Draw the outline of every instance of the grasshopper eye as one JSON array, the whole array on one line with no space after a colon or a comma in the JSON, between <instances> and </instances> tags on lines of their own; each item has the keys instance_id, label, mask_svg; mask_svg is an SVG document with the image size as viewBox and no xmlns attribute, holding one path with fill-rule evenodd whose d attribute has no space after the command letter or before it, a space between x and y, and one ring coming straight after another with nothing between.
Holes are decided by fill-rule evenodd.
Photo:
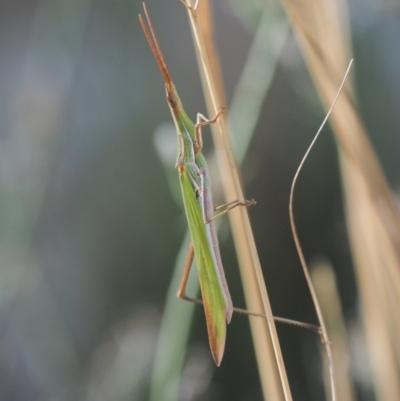
<instances>
[{"instance_id":1,"label":"grasshopper eye","mask_svg":"<svg viewBox=\"0 0 400 401\"><path fill-rule=\"evenodd\" d=\"M167 93L167 101L171 108L176 108L177 104L173 96L169 93Z\"/></svg>"}]
</instances>

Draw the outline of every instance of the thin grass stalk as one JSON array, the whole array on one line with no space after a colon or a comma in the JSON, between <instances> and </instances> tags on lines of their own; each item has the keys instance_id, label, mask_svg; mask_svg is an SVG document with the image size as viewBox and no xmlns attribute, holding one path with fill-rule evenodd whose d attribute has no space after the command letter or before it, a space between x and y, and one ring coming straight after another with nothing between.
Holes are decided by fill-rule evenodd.
<instances>
[{"instance_id":1,"label":"thin grass stalk","mask_svg":"<svg viewBox=\"0 0 400 401\"><path fill-rule=\"evenodd\" d=\"M270 400L292 400L290 389L277 335L271 308L265 286L262 272L246 208L239 208L234 211L229 216L243 282L246 301L248 308L253 311L262 311L267 316L266 320L260 318L250 320L264 396ZM209 114L214 116L224 103L224 96L218 92L222 87L222 82L210 25L211 18L208 1L201 1L197 13L190 9L188 11L195 41L201 63L201 69L204 83L203 87ZM216 125L217 133L213 135L218 160L223 181L225 197L227 201L234 199L244 200L241 182L227 132L225 119L221 117ZM274 361L270 358L272 345L276 360Z\"/></svg>"},{"instance_id":2,"label":"thin grass stalk","mask_svg":"<svg viewBox=\"0 0 400 401\"><path fill-rule=\"evenodd\" d=\"M320 260L313 263L310 270L312 279L321 307L322 312L326 320L326 324L330 339L333 345L333 361L337 378L337 396L340 401L355 401L355 391L351 379L350 369L349 350L344 319L343 315L334 271L330 263L325 260ZM327 399L330 392L328 380L328 372L325 376ZM320 354L324 355L325 353L322 349Z\"/></svg>"},{"instance_id":3,"label":"thin grass stalk","mask_svg":"<svg viewBox=\"0 0 400 401\"><path fill-rule=\"evenodd\" d=\"M335 373L333 362L333 355L331 345L323 315L311 278L302 248L295 223L293 207L293 201L295 188L299 174L308 156L333 110L347 78L353 60L351 60L340 86L326 115L319 129L300 163L293 180L290 193L289 206L289 210L290 222L295 244L300 260L305 278L314 304L321 330L322 340L326 349L329 368L329 373L331 385L331 393L332 401L336 401L337 397Z\"/></svg>"},{"instance_id":4,"label":"thin grass stalk","mask_svg":"<svg viewBox=\"0 0 400 401\"><path fill-rule=\"evenodd\" d=\"M396 305L400 305L400 213L355 107L351 88L341 99L332 115L331 121L340 151L340 163L344 188L347 221L362 304L367 340L377 394L380 400L400 399L400 385L398 381L400 361L398 338L400 334L400 318ZM333 0L322 1L314 0L301 1L283 0L291 20L302 51L323 103L327 109L334 94L335 81L345 67L346 59L350 58L351 48L350 44L346 3Z\"/></svg>"}]
</instances>

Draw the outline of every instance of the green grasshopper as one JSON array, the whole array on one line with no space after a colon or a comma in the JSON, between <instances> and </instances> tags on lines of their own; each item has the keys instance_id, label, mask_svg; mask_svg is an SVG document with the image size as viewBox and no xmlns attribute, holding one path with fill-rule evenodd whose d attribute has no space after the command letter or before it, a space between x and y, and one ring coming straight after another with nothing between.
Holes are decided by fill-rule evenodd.
<instances>
[{"instance_id":1,"label":"green grasshopper","mask_svg":"<svg viewBox=\"0 0 400 401\"><path fill-rule=\"evenodd\" d=\"M188 254L180 286L177 294L180 298L204 305L208 335L212 356L219 367L223 357L226 337L226 323L230 322L234 310L222 264L214 220L237 206L250 206L256 204L254 200L242 202L236 201L221 206L215 209L213 204L210 179L206 160L201 152L203 144L201 131L201 127L216 122L223 111L223 107L211 120L198 113L196 125L190 119L184 110L168 70L145 5L143 4L149 30L140 14L139 20L165 81L166 97L176 128L179 149L176 165L178 170L185 211L191 237ZM186 286L194 256L196 260L202 297L202 301L186 297ZM224 209L220 214L214 215L214 211Z\"/></svg>"}]
</instances>

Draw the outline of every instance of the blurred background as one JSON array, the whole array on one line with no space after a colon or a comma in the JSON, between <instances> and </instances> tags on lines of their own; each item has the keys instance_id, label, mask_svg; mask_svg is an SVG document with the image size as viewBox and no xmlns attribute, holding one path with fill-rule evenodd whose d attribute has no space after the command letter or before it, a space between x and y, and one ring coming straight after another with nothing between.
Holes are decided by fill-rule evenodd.
<instances>
[{"instance_id":1,"label":"blurred background","mask_svg":"<svg viewBox=\"0 0 400 401\"><path fill-rule=\"evenodd\" d=\"M0 400L149 400L155 353L169 284L186 228L177 186L179 181L175 169L176 145L161 77L137 19L141 1L72 0L2 0L0 8ZM315 313L293 243L288 214L290 184L301 159L325 115L292 32L275 38L281 45L270 83L262 99L259 118L242 167L246 195L259 203L249 211L274 313L278 316L316 323ZM362 331L362 316L345 224L336 144L327 126L303 169L296 194L295 212L300 238L308 262L333 266L345 326L354 400L377 400ZM360 112L393 191L399 191L400 143L400 4L394 1L351 0L349 5L352 41L355 60L354 73ZM230 324L224 360L220 368L214 366L209 349L202 307L196 307L187 346L179 400L262 400L262 396L247 317L235 316ZM187 113L194 119L197 112L206 112L186 11L178 0L146 1L167 62ZM264 3L256 0L246 3L222 0L214 5L215 31L229 104L232 100L262 14ZM279 326L282 350L295 400L321 400L324 394L318 339L312 332ZM234 249L227 225L222 228L220 243L227 277L235 306L245 307ZM211 141L205 133L206 148L211 150Z\"/></svg>"}]
</instances>

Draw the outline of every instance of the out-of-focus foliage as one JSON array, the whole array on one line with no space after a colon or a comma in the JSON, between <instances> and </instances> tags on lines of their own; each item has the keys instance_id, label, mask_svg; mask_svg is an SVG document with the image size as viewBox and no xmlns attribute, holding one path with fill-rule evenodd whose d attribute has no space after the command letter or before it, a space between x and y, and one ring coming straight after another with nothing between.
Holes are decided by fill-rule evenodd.
<instances>
[{"instance_id":1,"label":"out-of-focus foliage","mask_svg":"<svg viewBox=\"0 0 400 401\"><path fill-rule=\"evenodd\" d=\"M178 197L170 194L178 179L158 156L154 143L154 131L170 118L159 73L138 22L141 1L43 0L3 0L0 9L0 400L146 400L161 316L174 262L186 227ZM324 115L293 37L288 39L243 171L247 194L257 199L259 205L250 212L275 314L300 320L316 321L293 245L287 212L290 185L296 168ZM350 340L353 379L361 400L373 400L368 368L360 332L356 289L344 222L335 145L327 129L307 163L298 186L296 209L299 233L308 259L321 255L330 260L334 267ZM351 1L351 17L360 109L388 178L395 189L399 186L400 116L397 110L400 99L400 9L394 2ZM211 362L201 307L195 315L187 363L182 380L182 399L240 400L261 398L247 318L235 315L229 328L226 354L222 366L216 370ZM194 52L184 8L178 0L147 1L170 70L190 116L204 109ZM230 99L245 62L258 13L248 12L244 15L227 1L215 4L216 32L228 95ZM295 400L319 400L323 392L315 336L284 326L279 331ZM233 249L227 234L220 238L229 285L237 307L243 305Z\"/></svg>"}]
</instances>

